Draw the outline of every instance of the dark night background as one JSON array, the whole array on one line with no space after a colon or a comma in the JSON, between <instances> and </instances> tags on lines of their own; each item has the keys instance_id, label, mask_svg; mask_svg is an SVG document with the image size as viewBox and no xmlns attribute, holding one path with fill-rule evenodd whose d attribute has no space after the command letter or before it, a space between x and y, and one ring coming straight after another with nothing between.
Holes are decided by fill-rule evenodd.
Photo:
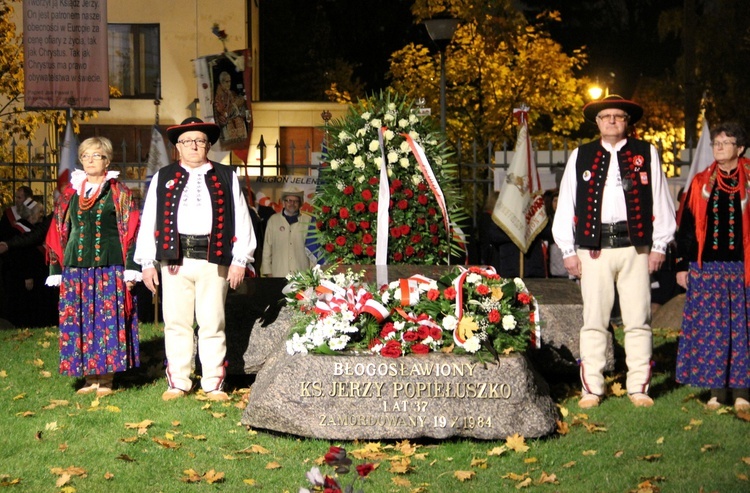
<instances>
[{"instance_id":1,"label":"dark night background","mask_svg":"<svg viewBox=\"0 0 750 493\"><path fill-rule=\"evenodd\" d=\"M412 0L388 0L368 1L346 0L275 0L260 2L261 36L261 101L307 101L326 100L325 92L334 78L353 81L352 86L340 89L362 89L369 93L386 87L390 55L411 41L433 47L423 25L415 25L410 10ZM585 45L590 60L580 74L598 78L614 92L630 98L640 75L656 77L673 72L676 61L681 53L681 40L673 36L661 40L659 34L659 20L662 13L676 9L672 15L681 15L683 0L596 0L581 2L566 0L524 0L526 16L532 20L536 13L547 8L561 11L562 22L551 24L550 33L568 52ZM349 76L340 77L347 66L353 70Z\"/></svg>"}]
</instances>

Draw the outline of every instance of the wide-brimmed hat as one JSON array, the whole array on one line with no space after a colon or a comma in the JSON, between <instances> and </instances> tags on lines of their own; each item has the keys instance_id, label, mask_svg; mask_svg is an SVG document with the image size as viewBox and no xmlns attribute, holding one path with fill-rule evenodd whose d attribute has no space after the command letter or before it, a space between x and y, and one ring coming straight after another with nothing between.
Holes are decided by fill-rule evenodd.
<instances>
[{"instance_id":1,"label":"wide-brimmed hat","mask_svg":"<svg viewBox=\"0 0 750 493\"><path fill-rule=\"evenodd\" d=\"M626 112L629 116L629 124L634 124L643 116L643 108L638 104L630 100L625 99L618 95L612 94L600 100L590 102L584 106L583 111L585 119L592 123L596 123L596 117L602 110L612 108L620 109Z\"/></svg>"},{"instance_id":2,"label":"wide-brimmed hat","mask_svg":"<svg viewBox=\"0 0 750 493\"><path fill-rule=\"evenodd\" d=\"M281 198L282 200L289 196L295 196L300 199L300 203L304 203L304 191L296 187L285 187L282 191Z\"/></svg>"},{"instance_id":3,"label":"wide-brimmed hat","mask_svg":"<svg viewBox=\"0 0 750 493\"><path fill-rule=\"evenodd\" d=\"M220 127L214 123L208 122L204 122L200 119L195 117L190 117L186 119L179 125L172 126L167 128L167 136L171 143L176 145L179 138L183 133L191 131L197 131L205 133L210 143L213 144L217 141L220 135Z\"/></svg>"}]
</instances>

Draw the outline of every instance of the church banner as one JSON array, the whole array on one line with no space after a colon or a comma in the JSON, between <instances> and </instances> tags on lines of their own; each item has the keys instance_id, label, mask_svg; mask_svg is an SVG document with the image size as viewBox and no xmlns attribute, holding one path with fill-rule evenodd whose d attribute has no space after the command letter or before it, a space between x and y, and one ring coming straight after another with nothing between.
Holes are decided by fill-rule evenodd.
<instances>
[{"instance_id":1,"label":"church banner","mask_svg":"<svg viewBox=\"0 0 750 493\"><path fill-rule=\"evenodd\" d=\"M235 151L246 162L253 124L250 98L251 70L248 50L237 50L195 59L195 69L198 80L198 91L202 120L216 123L222 128L219 140L214 147L222 151Z\"/></svg>"},{"instance_id":2,"label":"church banner","mask_svg":"<svg viewBox=\"0 0 750 493\"><path fill-rule=\"evenodd\" d=\"M107 0L23 0L24 74L24 105L26 109L35 110L58 109L109 110L107 15Z\"/></svg>"}]
</instances>

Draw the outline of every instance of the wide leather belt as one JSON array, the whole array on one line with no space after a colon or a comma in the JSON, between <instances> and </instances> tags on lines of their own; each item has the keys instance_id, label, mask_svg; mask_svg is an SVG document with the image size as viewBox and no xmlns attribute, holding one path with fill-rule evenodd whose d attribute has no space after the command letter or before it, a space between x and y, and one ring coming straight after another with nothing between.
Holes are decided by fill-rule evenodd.
<instances>
[{"instance_id":1,"label":"wide leather belt","mask_svg":"<svg viewBox=\"0 0 750 493\"><path fill-rule=\"evenodd\" d=\"M196 259L207 259L208 253L209 235L181 235L179 237L182 257Z\"/></svg>"},{"instance_id":2,"label":"wide leather belt","mask_svg":"<svg viewBox=\"0 0 750 493\"><path fill-rule=\"evenodd\" d=\"M602 249L627 247L632 245L631 241L629 237L627 222L623 221L622 222L602 224L601 241L600 248Z\"/></svg>"}]
</instances>

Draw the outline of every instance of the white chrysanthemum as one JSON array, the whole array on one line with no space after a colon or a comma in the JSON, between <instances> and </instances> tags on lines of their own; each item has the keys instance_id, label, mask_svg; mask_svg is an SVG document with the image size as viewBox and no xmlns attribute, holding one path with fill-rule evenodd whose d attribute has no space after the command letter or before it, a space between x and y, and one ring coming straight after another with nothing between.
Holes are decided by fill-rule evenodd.
<instances>
[{"instance_id":1,"label":"white chrysanthemum","mask_svg":"<svg viewBox=\"0 0 750 493\"><path fill-rule=\"evenodd\" d=\"M384 337L385 342L386 341L393 339L398 335L398 331L397 330L393 330L395 331L392 331L387 335Z\"/></svg>"},{"instance_id":2,"label":"white chrysanthemum","mask_svg":"<svg viewBox=\"0 0 750 493\"><path fill-rule=\"evenodd\" d=\"M395 116L393 114L389 113L388 113L384 115L383 120L387 122L392 122L394 119L395 121Z\"/></svg>"},{"instance_id":3,"label":"white chrysanthemum","mask_svg":"<svg viewBox=\"0 0 750 493\"><path fill-rule=\"evenodd\" d=\"M297 333L292 335L292 339L286 341L286 346L288 354L293 354L298 353L307 354L308 351L305 343L310 342L307 338Z\"/></svg>"},{"instance_id":4,"label":"white chrysanthemum","mask_svg":"<svg viewBox=\"0 0 750 493\"><path fill-rule=\"evenodd\" d=\"M357 179L357 182L361 184L362 183L365 181L365 177L364 175L360 175Z\"/></svg>"},{"instance_id":5,"label":"white chrysanthemum","mask_svg":"<svg viewBox=\"0 0 750 493\"><path fill-rule=\"evenodd\" d=\"M379 129L382 125L382 121L379 119L374 119L370 121L370 125L374 128Z\"/></svg>"},{"instance_id":6,"label":"white chrysanthemum","mask_svg":"<svg viewBox=\"0 0 750 493\"><path fill-rule=\"evenodd\" d=\"M524 282L521 278L516 277L513 281L516 287L516 290L520 292L526 290L526 286Z\"/></svg>"},{"instance_id":7,"label":"white chrysanthemum","mask_svg":"<svg viewBox=\"0 0 750 493\"><path fill-rule=\"evenodd\" d=\"M387 305L389 303L391 295L390 296L390 291L386 290L386 291L382 293L381 298L382 303Z\"/></svg>"},{"instance_id":8,"label":"white chrysanthemum","mask_svg":"<svg viewBox=\"0 0 750 493\"><path fill-rule=\"evenodd\" d=\"M401 167L405 169L409 168L410 164L410 162L408 158L404 157L398 160Z\"/></svg>"},{"instance_id":9,"label":"white chrysanthemum","mask_svg":"<svg viewBox=\"0 0 750 493\"><path fill-rule=\"evenodd\" d=\"M406 322L404 321L399 321L394 323L394 326L397 332L399 332L403 331L406 325Z\"/></svg>"},{"instance_id":10,"label":"white chrysanthemum","mask_svg":"<svg viewBox=\"0 0 750 493\"><path fill-rule=\"evenodd\" d=\"M480 274L472 272L473 273L468 274L465 281L471 284L479 284L481 283L483 278Z\"/></svg>"},{"instance_id":11,"label":"white chrysanthemum","mask_svg":"<svg viewBox=\"0 0 750 493\"><path fill-rule=\"evenodd\" d=\"M382 349L385 346L382 344L376 344L370 348L370 351L373 353L379 354Z\"/></svg>"},{"instance_id":12,"label":"white chrysanthemum","mask_svg":"<svg viewBox=\"0 0 750 493\"><path fill-rule=\"evenodd\" d=\"M417 186L421 183L423 182L423 177L420 175L415 175L417 174L413 175L412 174L411 180L413 184L413 185Z\"/></svg>"},{"instance_id":13,"label":"white chrysanthemum","mask_svg":"<svg viewBox=\"0 0 750 493\"><path fill-rule=\"evenodd\" d=\"M393 281L389 283L388 288L392 290L394 290L400 287L400 281Z\"/></svg>"},{"instance_id":14,"label":"white chrysanthemum","mask_svg":"<svg viewBox=\"0 0 750 493\"><path fill-rule=\"evenodd\" d=\"M364 169L365 167L365 163L363 157L359 155L354 158L353 163L354 167L358 169Z\"/></svg>"},{"instance_id":15,"label":"white chrysanthemum","mask_svg":"<svg viewBox=\"0 0 750 493\"><path fill-rule=\"evenodd\" d=\"M476 353L480 349L481 345L479 338L473 336L466 340L462 348L469 353Z\"/></svg>"},{"instance_id":16,"label":"white chrysanthemum","mask_svg":"<svg viewBox=\"0 0 750 493\"><path fill-rule=\"evenodd\" d=\"M395 163L399 160L398 155L396 152L392 151L387 154L387 160L389 164Z\"/></svg>"},{"instance_id":17,"label":"white chrysanthemum","mask_svg":"<svg viewBox=\"0 0 750 493\"><path fill-rule=\"evenodd\" d=\"M338 351L339 350L343 350L350 339L348 335L342 335L338 337L335 337L330 340L328 345L330 349Z\"/></svg>"},{"instance_id":18,"label":"white chrysanthemum","mask_svg":"<svg viewBox=\"0 0 750 493\"><path fill-rule=\"evenodd\" d=\"M394 132L390 130L386 130L384 133L384 137L385 141L390 141L395 137L395 133Z\"/></svg>"},{"instance_id":19,"label":"white chrysanthemum","mask_svg":"<svg viewBox=\"0 0 750 493\"><path fill-rule=\"evenodd\" d=\"M455 316L451 315L446 315L443 319L443 329L452 332L457 327L458 323L458 321Z\"/></svg>"},{"instance_id":20,"label":"white chrysanthemum","mask_svg":"<svg viewBox=\"0 0 750 493\"><path fill-rule=\"evenodd\" d=\"M438 285L436 280L432 280L432 278L429 283L427 285L427 290L433 289L437 290L438 289Z\"/></svg>"},{"instance_id":21,"label":"white chrysanthemum","mask_svg":"<svg viewBox=\"0 0 750 493\"><path fill-rule=\"evenodd\" d=\"M348 153L353 155L357 153L358 151L357 145L356 144L352 142L347 147L347 151Z\"/></svg>"},{"instance_id":22,"label":"white chrysanthemum","mask_svg":"<svg viewBox=\"0 0 750 493\"><path fill-rule=\"evenodd\" d=\"M371 152L374 152L379 150L380 146L379 141L377 140L371 140L368 147Z\"/></svg>"},{"instance_id":23,"label":"white chrysanthemum","mask_svg":"<svg viewBox=\"0 0 750 493\"><path fill-rule=\"evenodd\" d=\"M367 129L366 128L362 128L358 130L357 129L356 136L361 138L362 137L367 133Z\"/></svg>"},{"instance_id":24,"label":"white chrysanthemum","mask_svg":"<svg viewBox=\"0 0 750 493\"><path fill-rule=\"evenodd\" d=\"M409 125L409 121L407 119L403 119L403 118L398 121L398 125L400 128L404 128L408 126Z\"/></svg>"},{"instance_id":25,"label":"white chrysanthemum","mask_svg":"<svg viewBox=\"0 0 750 493\"><path fill-rule=\"evenodd\" d=\"M517 324L516 319L512 316L514 315L505 315L502 319L502 325L503 329L507 331L511 330L515 328Z\"/></svg>"}]
</instances>

